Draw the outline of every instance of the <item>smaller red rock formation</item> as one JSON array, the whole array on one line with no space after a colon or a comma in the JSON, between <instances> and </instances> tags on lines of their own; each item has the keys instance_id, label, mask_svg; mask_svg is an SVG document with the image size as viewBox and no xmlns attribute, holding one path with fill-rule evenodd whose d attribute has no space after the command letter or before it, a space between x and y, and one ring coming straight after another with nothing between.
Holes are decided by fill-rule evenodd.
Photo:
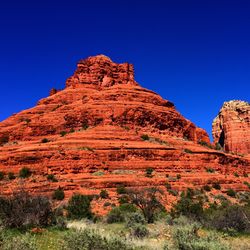
<instances>
[{"instance_id":1,"label":"smaller red rock formation","mask_svg":"<svg viewBox=\"0 0 250 250\"><path fill-rule=\"evenodd\" d=\"M224 149L226 151L244 154L250 154L250 105L248 102L240 101L232 100L234 101L225 102L218 115L213 122L213 130L212 132L215 143L219 143Z\"/></svg>"}]
</instances>

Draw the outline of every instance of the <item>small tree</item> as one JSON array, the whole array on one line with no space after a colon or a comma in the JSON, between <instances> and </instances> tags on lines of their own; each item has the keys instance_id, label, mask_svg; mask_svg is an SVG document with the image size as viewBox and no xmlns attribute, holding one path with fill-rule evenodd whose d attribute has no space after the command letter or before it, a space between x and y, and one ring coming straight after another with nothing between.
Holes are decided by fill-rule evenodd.
<instances>
[{"instance_id":1,"label":"small tree","mask_svg":"<svg viewBox=\"0 0 250 250\"><path fill-rule=\"evenodd\" d=\"M3 180L4 178L4 172L1 171L0 174L0 180Z\"/></svg>"},{"instance_id":2,"label":"small tree","mask_svg":"<svg viewBox=\"0 0 250 250\"><path fill-rule=\"evenodd\" d=\"M148 168L144 171L146 172L145 175L147 177L152 178L153 177L152 174L154 170L152 168Z\"/></svg>"},{"instance_id":3,"label":"small tree","mask_svg":"<svg viewBox=\"0 0 250 250\"><path fill-rule=\"evenodd\" d=\"M128 194L130 199L130 202L140 209L145 219L148 223L153 223L157 212L160 211L164 210L164 208L158 199L158 198L162 193L159 189L155 188L145 188L147 189L133 190L129 190Z\"/></svg>"},{"instance_id":4,"label":"small tree","mask_svg":"<svg viewBox=\"0 0 250 250\"><path fill-rule=\"evenodd\" d=\"M107 191L108 190L101 190L100 193L100 197L104 199L105 199L109 197L109 195Z\"/></svg>"},{"instance_id":5,"label":"small tree","mask_svg":"<svg viewBox=\"0 0 250 250\"><path fill-rule=\"evenodd\" d=\"M146 134L145 134L141 136L141 139L145 141L148 140L149 140L149 136Z\"/></svg>"},{"instance_id":6,"label":"small tree","mask_svg":"<svg viewBox=\"0 0 250 250\"><path fill-rule=\"evenodd\" d=\"M30 177L32 173L30 169L26 167L23 167L19 172L19 177L22 178L26 178Z\"/></svg>"},{"instance_id":7,"label":"small tree","mask_svg":"<svg viewBox=\"0 0 250 250\"><path fill-rule=\"evenodd\" d=\"M41 143L48 143L49 141L47 138L43 138L41 141Z\"/></svg>"},{"instance_id":8,"label":"small tree","mask_svg":"<svg viewBox=\"0 0 250 250\"><path fill-rule=\"evenodd\" d=\"M58 200L63 200L65 197L64 190L60 187L59 187L54 191L53 195L53 199Z\"/></svg>"},{"instance_id":9,"label":"small tree","mask_svg":"<svg viewBox=\"0 0 250 250\"><path fill-rule=\"evenodd\" d=\"M72 219L92 218L92 214L90 208L90 204L91 200L89 196L78 194L74 194L71 198L68 203L67 209L68 213L68 217Z\"/></svg>"},{"instance_id":10,"label":"small tree","mask_svg":"<svg viewBox=\"0 0 250 250\"><path fill-rule=\"evenodd\" d=\"M8 175L8 179L11 180L12 180L16 178L13 172L9 172Z\"/></svg>"},{"instance_id":11,"label":"small tree","mask_svg":"<svg viewBox=\"0 0 250 250\"><path fill-rule=\"evenodd\" d=\"M232 188L228 189L226 193L227 193L227 195L231 197L235 197L236 196L236 192L232 189L230 189Z\"/></svg>"}]
</instances>

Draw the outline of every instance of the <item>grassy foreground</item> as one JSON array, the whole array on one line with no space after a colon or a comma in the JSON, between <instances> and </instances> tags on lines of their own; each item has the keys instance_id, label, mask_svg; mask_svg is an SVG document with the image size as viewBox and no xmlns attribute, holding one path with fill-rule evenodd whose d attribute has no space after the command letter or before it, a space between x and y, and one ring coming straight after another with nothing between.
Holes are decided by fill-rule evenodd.
<instances>
[{"instance_id":1,"label":"grassy foreground","mask_svg":"<svg viewBox=\"0 0 250 250\"><path fill-rule=\"evenodd\" d=\"M103 237L112 238L126 239L123 241L132 247L127 249L143 249L147 250L160 249L181 249L181 246L175 245L174 233L178 227L185 227L185 225L176 224L174 225L169 225L164 221L159 221L153 224L148 224L147 227L149 234L143 238L132 237L130 234L130 229L123 223L119 223L109 224L101 222L95 223L96 224L83 220L81 221L71 221L67 223L67 229L48 228L41 230L37 230L37 232L27 231L22 231L7 229L1 231L1 239L2 245L0 249L4 249L9 250L13 249L20 250L31 250L35 249L40 250L83 249L97 249L99 250L107 248L79 248L79 242L70 241L70 244L65 243L66 236L77 231L88 230L94 230ZM203 229L199 229L198 233L201 239L206 237L211 234L215 237L221 247L225 247L225 249L240 250L246 250L250 249L250 235L246 234L240 234L232 236L216 231ZM217 249L216 244L215 246L211 245L210 247L198 248L196 249L212 249L210 250ZM109 249L116 249L123 250L117 247L113 246ZM197 248L189 248L193 250Z\"/></svg>"}]
</instances>

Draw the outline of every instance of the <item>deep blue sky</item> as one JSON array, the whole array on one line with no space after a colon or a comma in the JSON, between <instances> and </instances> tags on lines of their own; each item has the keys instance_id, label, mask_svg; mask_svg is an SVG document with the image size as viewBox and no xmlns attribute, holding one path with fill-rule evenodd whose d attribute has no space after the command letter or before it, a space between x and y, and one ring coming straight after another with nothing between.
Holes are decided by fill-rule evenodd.
<instances>
[{"instance_id":1,"label":"deep blue sky","mask_svg":"<svg viewBox=\"0 0 250 250\"><path fill-rule=\"evenodd\" d=\"M63 88L66 78L72 74L79 59L98 54L104 54L110 57L114 62L122 62L127 61L134 64L137 81L143 86L157 92L165 98L174 102L178 110L187 118L210 133L212 120L216 115L224 101L232 99L250 100L250 0L231 0L175 0L155 1L140 0L112 1L106 0L72 1L20 1L14 0L0 2L0 80L1 84L0 113L0 121L12 114L35 105L39 99L48 96L48 92L52 87Z\"/></svg>"}]
</instances>

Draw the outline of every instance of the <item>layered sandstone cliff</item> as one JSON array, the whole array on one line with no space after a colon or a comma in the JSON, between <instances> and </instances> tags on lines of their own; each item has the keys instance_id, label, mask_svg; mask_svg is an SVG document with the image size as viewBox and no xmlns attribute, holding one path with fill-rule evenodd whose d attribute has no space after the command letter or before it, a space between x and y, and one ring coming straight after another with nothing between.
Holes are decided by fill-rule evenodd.
<instances>
[{"instance_id":1,"label":"layered sandstone cliff","mask_svg":"<svg viewBox=\"0 0 250 250\"><path fill-rule=\"evenodd\" d=\"M50 194L59 186L64 189L67 198L74 192L97 194L103 189L107 189L111 198L116 196L116 187L121 184L129 187L148 186L158 186L166 190L165 185L168 181L174 190L182 190L188 187L199 188L217 182L221 183L223 192L229 188L233 188L237 190L247 190L245 183L249 179L246 175L249 171L249 159L209 148L209 139L207 133L183 117L175 108L173 103L162 98L157 94L140 86L134 79L133 65L127 64L116 64L107 57L102 55L95 57L91 57L80 61L74 74L66 82L66 89L59 91L53 89L48 97L39 101L37 106L14 115L0 123L0 171L5 172L5 178L1 180L0 193L8 194L20 184L19 178L8 180L7 173L13 172L16 176L21 168L27 167L32 170L33 176L20 183L32 192ZM153 177L149 178L144 175L147 168L154 168ZM58 182L52 182L47 179L47 174L54 174ZM240 178L235 177L236 171Z\"/></svg>"},{"instance_id":2,"label":"layered sandstone cliff","mask_svg":"<svg viewBox=\"0 0 250 250\"><path fill-rule=\"evenodd\" d=\"M213 122L213 129L212 133L213 133L214 142L220 144L220 146L224 148L224 150L240 154L250 154L250 104L247 102L234 100L234 101L225 102L218 115Z\"/></svg>"}]
</instances>

